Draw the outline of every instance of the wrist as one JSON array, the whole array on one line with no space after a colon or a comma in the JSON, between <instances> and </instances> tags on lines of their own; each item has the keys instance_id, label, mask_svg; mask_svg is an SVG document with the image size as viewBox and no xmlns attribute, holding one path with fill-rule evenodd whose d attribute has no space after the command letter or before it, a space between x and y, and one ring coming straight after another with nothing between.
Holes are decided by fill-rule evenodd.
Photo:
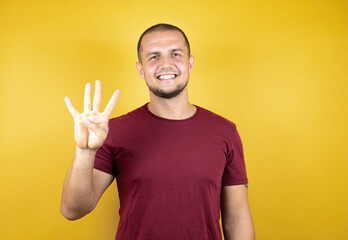
<instances>
[{"instance_id":1,"label":"wrist","mask_svg":"<svg viewBox=\"0 0 348 240\"><path fill-rule=\"evenodd\" d=\"M86 168L91 170L93 167L96 153L97 149L82 149L77 146L76 147L74 161L76 165L74 166L84 170Z\"/></svg>"},{"instance_id":2,"label":"wrist","mask_svg":"<svg viewBox=\"0 0 348 240\"><path fill-rule=\"evenodd\" d=\"M95 155L98 149L91 149L85 148L87 149L81 148L76 145L76 154L83 155L81 156L86 156Z\"/></svg>"}]
</instances>

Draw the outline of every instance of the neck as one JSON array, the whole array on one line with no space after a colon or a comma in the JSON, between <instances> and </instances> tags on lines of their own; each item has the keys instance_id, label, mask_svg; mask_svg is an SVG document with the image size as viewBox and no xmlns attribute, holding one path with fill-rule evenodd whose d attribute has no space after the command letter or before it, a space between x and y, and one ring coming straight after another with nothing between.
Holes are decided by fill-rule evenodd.
<instances>
[{"instance_id":1,"label":"neck","mask_svg":"<svg viewBox=\"0 0 348 240\"><path fill-rule=\"evenodd\" d=\"M151 91L150 94L150 102L148 105L149 110L154 114L157 116L168 119L176 120L180 120L189 118L194 115L196 111L196 107L190 103L189 103L187 95L187 88L185 88L181 94L171 99L166 99L155 96Z\"/></svg>"}]
</instances>

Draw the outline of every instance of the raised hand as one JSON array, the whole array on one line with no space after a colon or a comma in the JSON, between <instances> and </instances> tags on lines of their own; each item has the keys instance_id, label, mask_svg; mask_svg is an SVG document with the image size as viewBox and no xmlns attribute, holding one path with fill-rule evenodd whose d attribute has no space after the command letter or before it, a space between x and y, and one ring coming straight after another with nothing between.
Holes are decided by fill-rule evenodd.
<instances>
[{"instance_id":1,"label":"raised hand","mask_svg":"<svg viewBox=\"0 0 348 240\"><path fill-rule=\"evenodd\" d=\"M76 144L80 149L84 149L96 150L102 145L106 138L108 131L108 122L111 114L116 105L120 92L119 90L116 90L110 100L102 114L99 110L101 99L101 83L98 79L95 84L95 92L93 102L93 107L91 110L91 84L87 83L85 88L84 103L84 111L81 113L78 112L72 104L70 99L67 97L65 97L65 101L68 108L74 119L74 135Z\"/></svg>"}]
</instances>

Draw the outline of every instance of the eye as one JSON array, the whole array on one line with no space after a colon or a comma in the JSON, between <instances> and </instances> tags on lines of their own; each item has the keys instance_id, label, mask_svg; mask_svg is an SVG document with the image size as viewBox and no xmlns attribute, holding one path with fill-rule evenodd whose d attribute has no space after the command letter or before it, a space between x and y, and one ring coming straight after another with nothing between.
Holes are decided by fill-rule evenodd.
<instances>
[{"instance_id":1,"label":"eye","mask_svg":"<svg viewBox=\"0 0 348 240\"><path fill-rule=\"evenodd\" d=\"M175 52L172 54L174 57L179 57L181 55L179 53Z\"/></svg>"},{"instance_id":2,"label":"eye","mask_svg":"<svg viewBox=\"0 0 348 240\"><path fill-rule=\"evenodd\" d=\"M154 55L150 57L149 60L154 60L158 59L158 56L156 55Z\"/></svg>"}]
</instances>

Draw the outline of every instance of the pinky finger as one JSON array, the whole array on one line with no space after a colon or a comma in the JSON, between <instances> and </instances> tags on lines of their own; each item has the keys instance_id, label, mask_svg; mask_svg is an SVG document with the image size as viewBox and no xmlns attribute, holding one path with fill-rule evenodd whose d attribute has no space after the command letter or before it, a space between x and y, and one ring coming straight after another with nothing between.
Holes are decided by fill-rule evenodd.
<instances>
[{"instance_id":1,"label":"pinky finger","mask_svg":"<svg viewBox=\"0 0 348 240\"><path fill-rule=\"evenodd\" d=\"M71 102L71 101L69 97L65 97L65 102L68 108L68 109L73 117L74 119L78 114L78 112L74 107Z\"/></svg>"}]
</instances>

